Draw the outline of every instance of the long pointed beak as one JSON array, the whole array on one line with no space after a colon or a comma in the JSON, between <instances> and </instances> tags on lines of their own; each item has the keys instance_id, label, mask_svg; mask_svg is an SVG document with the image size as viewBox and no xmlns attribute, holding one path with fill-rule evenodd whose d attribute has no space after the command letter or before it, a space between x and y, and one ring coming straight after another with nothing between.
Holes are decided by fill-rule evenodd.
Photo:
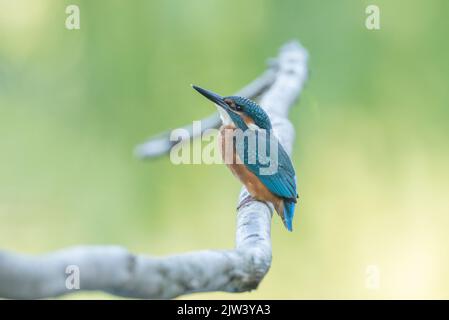
<instances>
[{"instance_id":1,"label":"long pointed beak","mask_svg":"<svg viewBox=\"0 0 449 320\"><path fill-rule=\"evenodd\" d=\"M218 105L227 111L232 111L229 106L224 100L224 98L217 94L213 92L194 85L192 85L193 88L205 97L217 105Z\"/></svg>"}]
</instances>

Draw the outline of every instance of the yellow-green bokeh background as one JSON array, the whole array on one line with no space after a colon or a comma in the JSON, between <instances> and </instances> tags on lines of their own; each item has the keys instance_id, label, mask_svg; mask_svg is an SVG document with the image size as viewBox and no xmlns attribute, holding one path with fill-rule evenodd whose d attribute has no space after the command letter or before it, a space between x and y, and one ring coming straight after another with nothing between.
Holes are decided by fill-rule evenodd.
<instances>
[{"instance_id":1,"label":"yellow-green bokeh background","mask_svg":"<svg viewBox=\"0 0 449 320\"><path fill-rule=\"evenodd\" d=\"M449 81L448 0L304 1L253 0L249 1L213 1L0 0L0 246L4 249L36 254L78 244L121 244L136 252L160 255L210 248L232 248L235 229L235 205L240 185L222 165L173 166L166 157L150 162L138 162L131 153L135 145L159 131L182 125L209 114L214 109L189 87L193 82L223 93L233 93L264 70L266 58L276 55L278 47L287 40L297 38L309 49L311 77L298 104L291 110L291 119L297 130L294 158L301 197L293 234L286 232L276 216L273 223L273 265L257 291L241 294L214 293L194 294L189 298L449 298L449 178L448 121ZM374 3L381 8L381 31L369 31L364 27L366 5ZM78 3L81 11L81 30L70 31L65 28L65 6ZM366 269L374 264L380 272L380 289L366 288ZM109 298L101 293L79 293L66 298Z\"/></svg>"}]
</instances>

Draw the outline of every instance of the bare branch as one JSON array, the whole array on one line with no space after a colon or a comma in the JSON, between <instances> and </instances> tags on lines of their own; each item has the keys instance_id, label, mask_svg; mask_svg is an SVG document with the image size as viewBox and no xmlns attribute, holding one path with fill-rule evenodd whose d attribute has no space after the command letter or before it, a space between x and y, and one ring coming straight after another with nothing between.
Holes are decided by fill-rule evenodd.
<instances>
[{"instance_id":1,"label":"bare branch","mask_svg":"<svg viewBox=\"0 0 449 320\"><path fill-rule=\"evenodd\" d=\"M121 296L141 298L173 298L187 293L213 291L241 292L256 288L267 272L271 264L271 248L270 233L272 205L252 200L242 205L241 201L249 195L243 187L240 197L237 219L236 248L232 250L211 250L187 253L164 257L155 257L132 254L124 248L116 246L82 246L71 248L40 256L29 256L6 251L0 251L0 297L9 298L43 298L57 296L73 292L66 283L69 279L67 272L69 266L75 266L79 269L80 290L99 290ZM296 42L290 42L281 48L277 62L277 69L269 85L256 84L245 92L247 96L260 90L261 103L270 115L275 131L287 152L291 153L294 137L294 128L287 118L288 112L301 91L307 76L307 52ZM159 148L157 153L161 154L163 148Z\"/></svg>"},{"instance_id":2,"label":"bare branch","mask_svg":"<svg viewBox=\"0 0 449 320\"><path fill-rule=\"evenodd\" d=\"M172 130L170 130L159 134L151 138L146 142L139 145L135 148L135 154L138 158L145 159L154 158L169 153L172 147L180 143L187 142L181 138L181 139L174 141L170 139L170 134ZM262 75L240 90L235 94L252 99L256 99L258 97L271 86L271 84L275 81L277 65L273 60L269 62L270 67ZM209 116L201 120L201 130L200 134L204 133L207 129L218 128L221 124L221 120L217 111ZM189 133L190 140L197 138L196 133L194 133L192 125L187 125L181 128L185 131Z\"/></svg>"}]
</instances>

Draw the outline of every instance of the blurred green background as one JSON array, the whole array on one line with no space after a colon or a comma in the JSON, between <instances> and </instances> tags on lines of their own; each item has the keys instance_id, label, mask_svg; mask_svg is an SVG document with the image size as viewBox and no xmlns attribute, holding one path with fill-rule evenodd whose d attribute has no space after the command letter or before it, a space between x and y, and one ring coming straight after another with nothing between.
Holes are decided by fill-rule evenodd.
<instances>
[{"instance_id":1,"label":"blurred green background","mask_svg":"<svg viewBox=\"0 0 449 320\"><path fill-rule=\"evenodd\" d=\"M0 0L0 245L4 249L36 254L79 244L121 244L135 252L162 255L209 248L230 248L234 245L236 200L240 186L223 165L172 165L167 157L141 163L132 156L133 147L155 133L197 120L211 112L213 107L189 88L192 82L223 93L233 93L264 70L266 58L275 56L280 45L291 38L299 39L310 52L311 77L301 98L290 114L297 131L294 157L301 197L293 234L285 231L277 216L273 220L273 265L257 291L241 294L215 293L194 294L189 298L449 298L449 176L448 121L449 81L448 0L328 1L223 0L215 1ZM70 31L65 28L65 7L70 4L80 5L82 29ZM381 11L381 30L372 31L365 29L366 5L377 4ZM367 287L372 266L379 272L379 289ZM104 293L76 293L65 298L111 298Z\"/></svg>"}]
</instances>

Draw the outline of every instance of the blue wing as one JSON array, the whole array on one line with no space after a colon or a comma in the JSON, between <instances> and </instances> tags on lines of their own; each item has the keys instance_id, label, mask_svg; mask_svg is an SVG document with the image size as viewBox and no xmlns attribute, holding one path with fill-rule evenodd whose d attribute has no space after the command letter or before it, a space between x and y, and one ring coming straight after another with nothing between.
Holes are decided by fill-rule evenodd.
<instances>
[{"instance_id":1,"label":"blue wing","mask_svg":"<svg viewBox=\"0 0 449 320\"><path fill-rule=\"evenodd\" d=\"M278 162L278 166L277 170L274 174L270 175L265 175L254 172L250 169L272 193L279 196L290 200L296 202L297 195L296 188L296 183L295 172L292 165L291 161L288 155L279 143Z\"/></svg>"},{"instance_id":2,"label":"blue wing","mask_svg":"<svg viewBox=\"0 0 449 320\"><path fill-rule=\"evenodd\" d=\"M256 133L255 145L252 146L248 139L243 139L243 143L242 148L237 147L239 155L246 167L259 178L264 185L274 194L280 197L296 202L297 195L296 188L296 178L294 169L289 156L284 149L275 136L268 131L262 130L257 130ZM277 147L277 158L274 152L269 148L273 146ZM266 143L265 147L261 146L260 143ZM267 159L262 160L263 155ZM267 170L269 168L273 169Z\"/></svg>"}]
</instances>

